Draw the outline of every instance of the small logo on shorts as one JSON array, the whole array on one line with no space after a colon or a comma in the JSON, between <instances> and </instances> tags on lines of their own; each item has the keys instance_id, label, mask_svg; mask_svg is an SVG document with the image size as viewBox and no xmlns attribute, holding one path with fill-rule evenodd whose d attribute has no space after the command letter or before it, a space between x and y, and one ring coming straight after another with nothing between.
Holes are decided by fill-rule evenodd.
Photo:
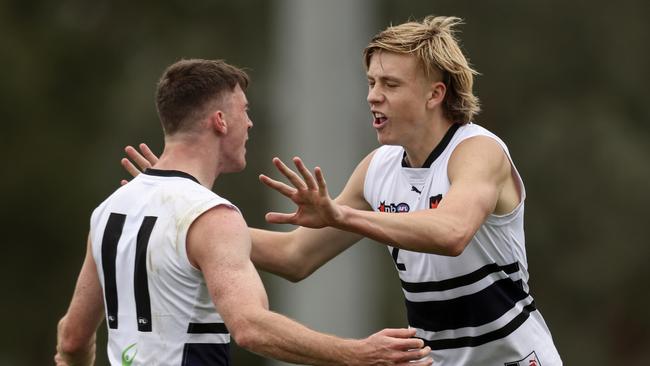
<instances>
[{"instance_id":1,"label":"small logo on shorts","mask_svg":"<svg viewBox=\"0 0 650 366\"><path fill-rule=\"evenodd\" d=\"M522 359L517 361L507 362L503 365L506 366L542 366L542 365L537 356L535 352L535 350L528 355Z\"/></svg>"}]
</instances>

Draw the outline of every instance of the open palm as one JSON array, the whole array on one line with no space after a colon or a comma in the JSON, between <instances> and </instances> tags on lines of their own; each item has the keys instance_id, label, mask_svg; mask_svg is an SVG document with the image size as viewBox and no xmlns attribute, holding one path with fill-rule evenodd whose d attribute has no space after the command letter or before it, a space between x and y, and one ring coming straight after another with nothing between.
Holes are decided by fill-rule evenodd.
<instances>
[{"instance_id":1,"label":"open palm","mask_svg":"<svg viewBox=\"0 0 650 366\"><path fill-rule=\"evenodd\" d=\"M313 176L299 157L295 157L293 161L300 175L289 168L278 158L274 158L273 162L277 169L288 179L292 186L273 179L265 175L260 175L260 180L265 184L288 198L298 206L297 210L292 213L286 213L268 212L265 219L271 223L282 223L298 225L313 228L319 228L333 225L341 216L341 212L336 202L331 199L328 192L326 183L321 168L315 167Z\"/></svg>"}]
</instances>

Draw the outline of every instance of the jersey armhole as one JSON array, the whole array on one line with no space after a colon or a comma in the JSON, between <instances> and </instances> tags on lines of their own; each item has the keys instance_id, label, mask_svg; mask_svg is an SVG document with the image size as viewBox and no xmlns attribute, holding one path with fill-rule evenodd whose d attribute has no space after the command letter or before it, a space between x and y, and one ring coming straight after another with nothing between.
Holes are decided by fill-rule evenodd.
<instances>
[{"instance_id":1,"label":"jersey armhole","mask_svg":"<svg viewBox=\"0 0 650 366\"><path fill-rule=\"evenodd\" d=\"M181 222L181 226L178 230L178 234L176 242L178 243L177 251L183 262L193 273L201 273L200 269L196 268L191 262L187 254L187 236L190 228L196 219L209 210L222 205L234 210L241 214L241 212L237 206L219 197L215 197L207 201L201 203L192 208L185 213Z\"/></svg>"},{"instance_id":2,"label":"jersey armhole","mask_svg":"<svg viewBox=\"0 0 650 366\"><path fill-rule=\"evenodd\" d=\"M373 155L368 165L368 168L364 177L363 190L363 194L364 198L370 207L373 207L372 198L373 193L374 195L372 183L376 180L375 178L377 174L377 165L381 163L381 159L386 153L386 146L381 146L372 152Z\"/></svg>"},{"instance_id":3,"label":"jersey armhole","mask_svg":"<svg viewBox=\"0 0 650 366\"><path fill-rule=\"evenodd\" d=\"M526 196L525 188L522 177L516 167L506 144L498 136L487 130L475 124L479 128L477 131L468 133L452 143L450 153L451 155L458 145L467 139L478 136L484 136L492 139L500 146L508 160L511 168L511 173L514 178L519 197L519 202L509 213L498 215L492 213L488 216L487 221L493 224L505 223L510 221L515 218L522 209Z\"/></svg>"}]
</instances>

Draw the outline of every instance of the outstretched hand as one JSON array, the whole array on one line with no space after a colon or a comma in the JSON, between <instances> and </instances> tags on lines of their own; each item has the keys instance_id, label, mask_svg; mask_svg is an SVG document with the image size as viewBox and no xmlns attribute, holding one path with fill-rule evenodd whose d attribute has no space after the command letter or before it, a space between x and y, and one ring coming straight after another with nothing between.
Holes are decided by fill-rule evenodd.
<instances>
[{"instance_id":1,"label":"outstretched hand","mask_svg":"<svg viewBox=\"0 0 650 366\"><path fill-rule=\"evenodd\" d=\"M286 224L291 224L313 228L321 228L327 226L333 226L341 220L343 214L339 205L330 198L322 171L319 167L315 167L313 176L299 157L294 157L293 161L300 175L285 165L277 156L273 162L277 169L288 179L292 186L273 179L263 174L259 176L260 181L269 187L277 191L294 202L298 207L294 213L284 213L270 212L266 214L266 220L271 223Z\"/></svg>"},{"instance_id":2,"label":"outstretched hand","mask_svg":"<svg viewBox=\"0 0 650 366\"><path fill-rule=\"evenodd\" d=\"M134 177L136 176L146 169L152 167L158 160L158 158L145 143L139 144L140 153L130 145L125 147L125 152L129 158L121 158L121 166L130 174ZM121 180L121 185L128 183L128 180ZM135 166L133 162L135 162Z\"/></svg>"}]
</instances>

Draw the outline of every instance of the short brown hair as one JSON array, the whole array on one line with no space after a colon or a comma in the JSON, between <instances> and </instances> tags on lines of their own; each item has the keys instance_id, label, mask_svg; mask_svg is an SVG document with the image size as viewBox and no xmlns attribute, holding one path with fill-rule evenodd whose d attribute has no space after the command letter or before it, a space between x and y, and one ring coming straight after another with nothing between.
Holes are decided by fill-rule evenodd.
<instances>
[{"instance_id":1,"label":"short brown hair","mask_svg":"<svg viewBox=\"0 0 650 366\"><path fill-rule=\"evenodd\" d=\"M462 19L456 17L432 16L427 16L421 22L413 21L390 27L375 35L364 51L364 60L366 68L369 67L372 55L379 50L403 54L414 54L423 67L426 76L430 77L441 73L442 81L448 86L444 102L445 115L454 122L465 123L472 121L473 117L480 111L479 100L472 92L473 82L473 76L479 73L470 67L468 62L461 50L458 41L455 36L454 26L462 23Z\"/></svg>"},{"instance_id":2,"label":"short brown hair","mask_svg":"<svg viewBox=\"0 0 650 366\"><path fill-rule=\"evenodd\" d=\"M244 71L221 60L190 59L177 61L166 69L158 83L156 93L156 106L165 134L170 135L180 131L186 131L192 128L195 120L201 116L210 103L220 98L225 91L233 91L238 84L244 90L248 87L249 77Z\"/></svg>"}]
</instances>

